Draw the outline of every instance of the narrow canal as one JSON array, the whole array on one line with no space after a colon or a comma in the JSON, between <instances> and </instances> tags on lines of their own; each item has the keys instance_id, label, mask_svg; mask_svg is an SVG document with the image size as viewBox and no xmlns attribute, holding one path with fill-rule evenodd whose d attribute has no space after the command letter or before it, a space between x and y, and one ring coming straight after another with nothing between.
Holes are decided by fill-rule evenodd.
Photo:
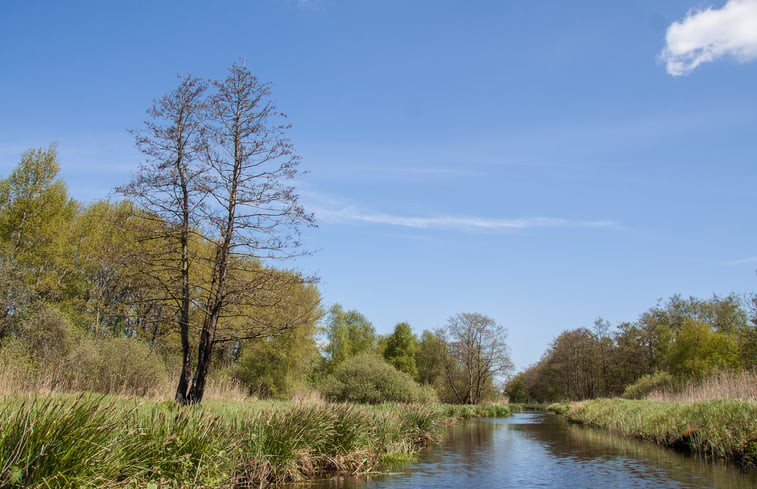
<instances>
[{"instance_id":1,"label":"narrow canal","mask_svg":"<svg viewBox=\"0 0 757 489\"><path fill-rule=\"evenodd\" d=\"M384 475L367 480L340 478L324 481L308 487L320 489L331 488L347 489L500 488L602 488L615 489L638 488L701 488L738 489L757 488L757 471L745 472L731 464L684 455L654 445L568 424L560 417L546 413L524 412L508 418L477 420L452 428L446 440L424 452L417 463L408 466L398 473Z\"/></svg>"}]
</instances>

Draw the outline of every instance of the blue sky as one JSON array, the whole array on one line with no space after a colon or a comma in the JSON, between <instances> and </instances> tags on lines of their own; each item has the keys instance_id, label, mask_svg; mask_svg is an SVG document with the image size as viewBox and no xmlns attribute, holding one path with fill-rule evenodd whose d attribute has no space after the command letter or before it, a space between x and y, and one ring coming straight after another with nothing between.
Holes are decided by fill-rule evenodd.
<instances>
[{"instance_id":1,"label":"blue sky","mask_svg":"<svg viewBox=\"0 0 757 489\"><path fill-rule=\"evenodd\" d=\"M619 2L362 0L135 1L33 1L0 3L0 176L8 175L25 149L57 141L65 180L73 197L86 202L108 197L113 187L127 181L141 159L126 129L140 128L150 102L177 86L177 72L220 79L230 64L243 58L260 79L271 82L275 102L292 122L291 138L308 172L299 182L304 203L319 217L319 229L306 231L306 243L318 253L293 265L320 276L324 302L359 310L384 334L402 320L418 331L440 327L456 312L480 312L509 328L513 361L519 369L537 361L552 339L564 329L591 325L599 315L613 323L635 319L658 300L676 294L702 296L757 291L757 210L753 193L757 179L757 0Z\"/></svg>"}]
</instances>

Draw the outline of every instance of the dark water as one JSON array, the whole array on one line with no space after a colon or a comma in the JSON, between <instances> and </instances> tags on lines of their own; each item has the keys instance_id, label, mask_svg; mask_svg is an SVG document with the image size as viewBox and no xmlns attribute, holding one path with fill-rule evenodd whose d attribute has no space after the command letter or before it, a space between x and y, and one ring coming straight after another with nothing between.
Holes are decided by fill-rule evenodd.
<instances>
[{"instance_id":1,"label":"dark water","mask_svg":"<svg viewBox=\"0 0 757 489\"><path fill-rule=\"evenodd\" d=\"M568 424L561 418L550 414L526 412L507 418L474 421L452 429L445 441L424 452L417 463L405 467L400 473L383 475L369 480L340 478L323 481L307 488L371 489L390 488L396 489L437 488L600 488L615 489L638 488L702 488L735 489L757 488L757 472L746 472L725 462L715 462L681 454L654 445Z\"/></svg>"}]
</instances>

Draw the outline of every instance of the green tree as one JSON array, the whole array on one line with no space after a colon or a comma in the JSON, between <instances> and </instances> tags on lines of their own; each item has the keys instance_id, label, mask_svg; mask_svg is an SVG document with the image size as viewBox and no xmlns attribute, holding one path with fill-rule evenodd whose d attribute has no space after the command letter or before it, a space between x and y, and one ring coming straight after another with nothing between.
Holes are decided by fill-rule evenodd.
<instances>
[{"instance_id":1,"label":"green tree","mask_svg":"<svg viewBox=\"0 0 757 489\"><path fill-rule=\"evenodd\" d=\"M738 345L734 337L718 331L713 331L711 325L688 318L680 328L667 353L666 360L668 368L672 373L688 377L700 376L719 368L734 367L738 360Z\"/></svg>"},{"instance_id":2,"label":"green tree","mask_svg":"<svg viewBox=\"0 0 757 489\"><path fill-rule=\"evenodd\" d=\"M375 351L378 341L375 329L371 323L359 312L355 310L344 311L343 307L339 304L334 304L329 310L325 327L326 331L327 344L324 349L326 357L328 371L332 371L335 367L348 359L360 354Z\"/></svg>"},{"instance_id":3,"label":"green tree","mask_svg":"<svg viewBox=\"0 0 757 489\"><path fill-rule=\"evenodd\" d=\"M416 357L416 365L418 372L418 381L423 384L433 385L437 386L441 383L444 376L444 368L441 359L442 355L447 351L443 341L431 331L424 330L419 341Z\"/></svg>"},{"instance_id":4,"label":"green tree","mask_svg":"<svg viewBox=\"0 0 757 489\"><path fill-rule=\"evenodd\" d=\"M17 263L8 256L4 254L0 250L0 282L3 284L0 288L0 348L2 345L3 339L7 336L18 333L18 319L32 299L32 294L25 282L23 272Z\"/></svg>"},{"instance_id":5,"label":"green tree","mask_svg":"<svg viewBox=\"0 0 757 489\"><path fill-rule=\"evenodd\" d=\"M59 300L66 289L71 268L64 258L68 244L70 224L77 210L77 204L69 198L65 184L58 176L60 169L55 144L45 148L32 149L24 153L19 164L6 179L0 181L0 251L21 267L24 280L36 297L45 300Z\"/></svg>"},{"instance_id":6,"label":"green tree","mask_svg":"<svg viewBox=\"0 0 757 489\"><path fill-rule=\"evenodd\" d=\"M526 387L526 379L524 373L518 373L507 382L505 388L505 394L509 397L509 402L516 403L525 403L529 402L529 396Z\"/></svg>"},{"instance_id":7,"label":"green tree","mask_svg":"<svg viewBox=\"0 0 757 489\"><path fill-rule=\"evenodd\" d=\"M415 378L419 375L416 363L416 358L419 348L418 340L413 333L409 324L404 322L396 324L394 331L386 339L386 344L384 350L384 358L399 371L406 373Z\"/></svg>"},{"instance_id":8,"label":"green tree","mask_svg":"<svg viewBox=\"0 0 757 489\"><path fill-rule=\"evenodd\" d=\"M287 398L306 388L310 376L319 365L320 355L316 341L317 323L322 314L318 290L311 285L292 284L286 294L286 300L274 306L261 308L252 315L268 325L262 331L271 331L271 323L280 333L263 337L256 341L243 344L230 344L232 348L241 350L238 363L233 369L233 375L245 385L251 393L261 397ZM297 328L287 327L277 322L298 322Z\"/></svg>"},{"instance_id":9,"label":"green tree","mask_svg":"<svg viewBox=\"0 0 757 489\"><path fill-rule=\"evenodd\" d=\"M154 343L159 340L161 329L170 321L168 312L162 312L163 304L154 298L160 294L153 289L155 282L144 279L145 273L133 273L134 261L129 258L143 253L146 247L140 243L134 215L136 211L130 202L119 202L97 201L83 208L74 218L71 229L71 252L68 259L73 266L70 296L67 301L78 322L95 337L113 336L138 337Z\"/></svg>"},{"instance_id":10,"label":"green tree","mask_svg":"<svg viewBox=\"0 0 757 489\"><path fill-rule=\"evenodd\" d=\"M617 379L620 386L625 386L633 383L644 375L651 375L657 367L658 363L654 355L650 355L652 341L649 334L649 330L645 330L635 323L625 322L617 326L617 331L614 336L615 348L611 363L612 365L613 376Z\"/></svg>"}]
</instances>

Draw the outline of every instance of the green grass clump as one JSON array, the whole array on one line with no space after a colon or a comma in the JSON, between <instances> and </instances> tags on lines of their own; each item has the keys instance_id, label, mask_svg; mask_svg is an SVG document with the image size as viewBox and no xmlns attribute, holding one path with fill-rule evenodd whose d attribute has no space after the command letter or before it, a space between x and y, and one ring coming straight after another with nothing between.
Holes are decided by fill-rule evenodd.
<instances>
[{"instance_id":1,"label":"green grass clump","mask_svg":"<svg viewBox=\"0 0 757 489\"><path fill-rule=\"evenodd\" d=\"M129 487L152 481L195 481L201 485L218 485L227 479L235 464L234 442L230 433L219 419L206 415L200 408L165 409L153 402L149 406L139 405L130 400L108 396L87 394L76 397L62 395L5 400L0 411L0 487Z\"/></svg>"},{"instance_id":2,"label":"green grass clump","mask_svg":"<svg viewBox=\"0 0 757 489\"><path fill-rule=\"evenodd\" d=\"M113 435L118 430L111 415L113 405L101 405L93 397L80 397L61 403L53 399L35 399L17 400L5 404L0 412L0 487L27 487L46 480L53 486L75 485L79 477L97 480L101 475L100 468L108 469Z\"/></svg>"},{"instance_id":3,"label":"green grass clump","mask_svg":"<svg viewBox=\"0 0 757 489\"><path fill-rule=\"evenodd\" d=\"M613 431L618 433L651 441L662 445L687 449L703 455L740 461L746 465L752 465L757 461L755 449L752 445L757 438L757 401L724 399L696 402L675 402L611 399L601 399L571 404L565 413L569 420Z\"/></svg>"}]
</instances>

